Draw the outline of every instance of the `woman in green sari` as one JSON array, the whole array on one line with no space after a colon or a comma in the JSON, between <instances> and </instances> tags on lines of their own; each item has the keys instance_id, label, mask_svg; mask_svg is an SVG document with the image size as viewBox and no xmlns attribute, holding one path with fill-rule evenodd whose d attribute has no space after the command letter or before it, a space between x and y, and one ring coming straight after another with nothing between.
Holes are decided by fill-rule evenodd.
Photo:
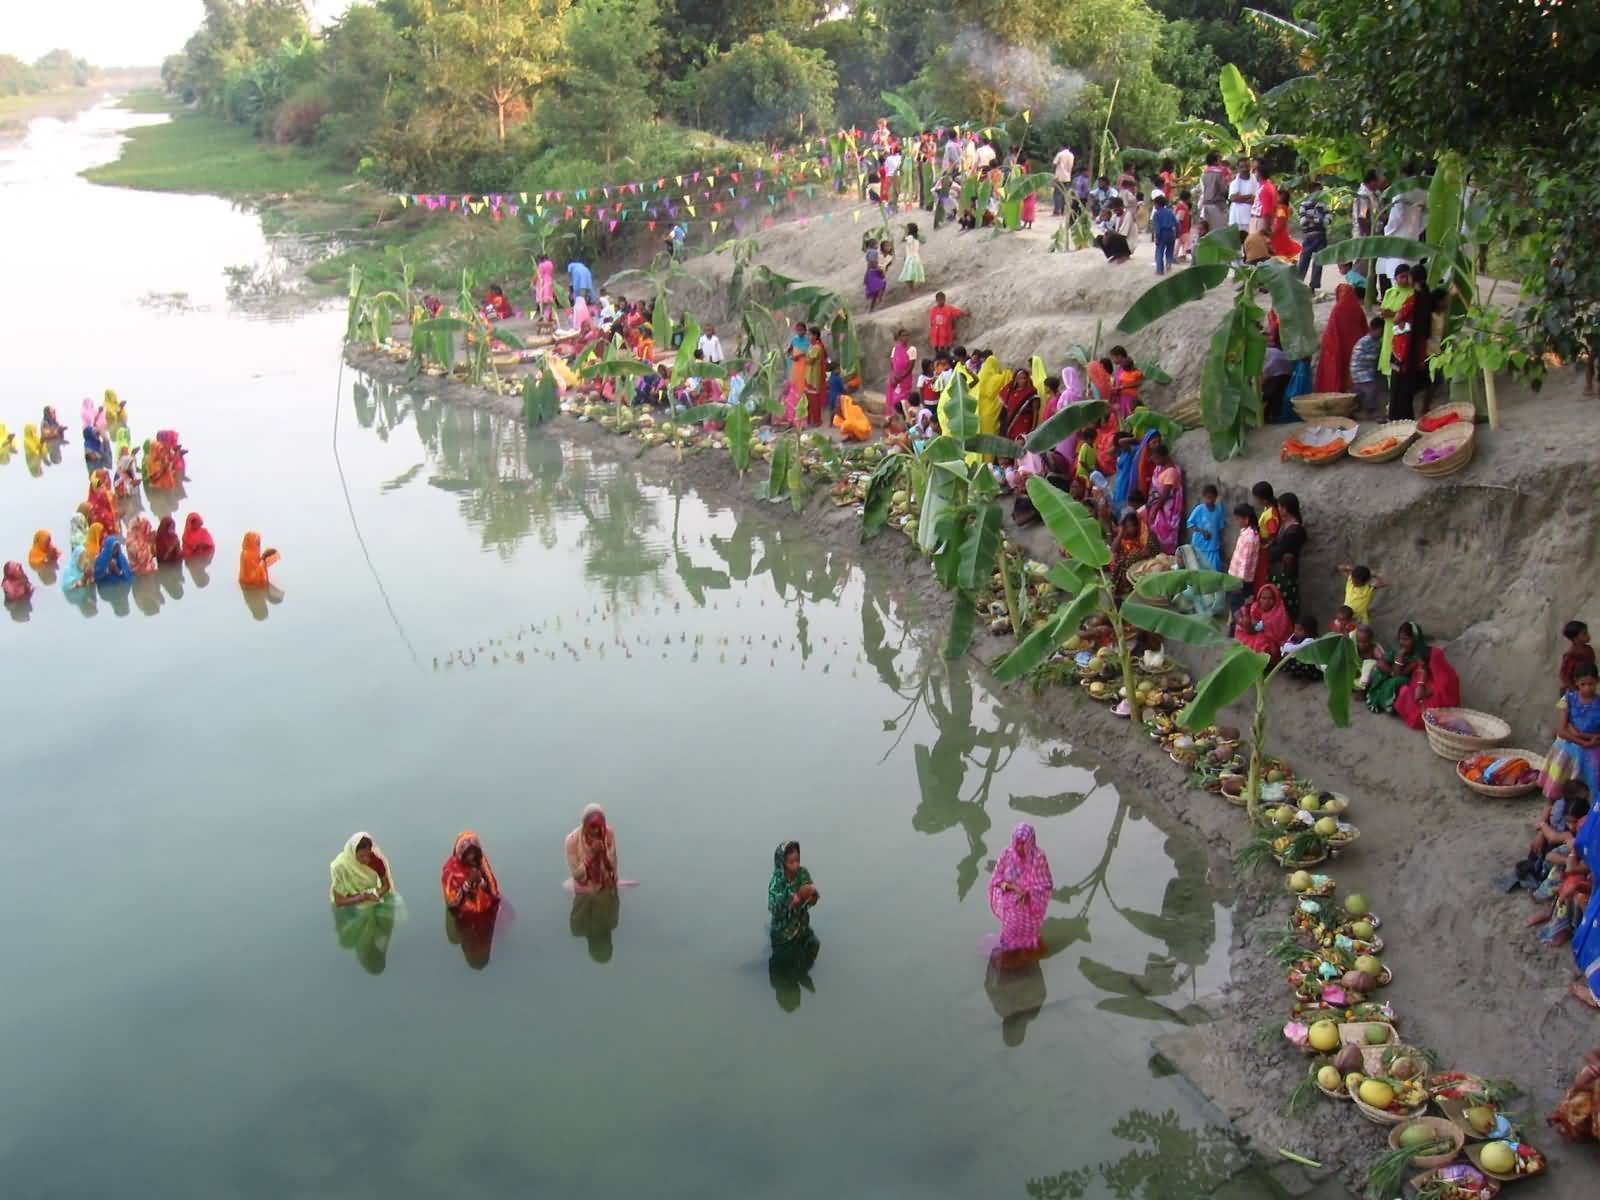
<instances>
[{"instance_id":1,"label":"woman in green sari","mask_svg":"<svg viewBox=\"0 0 1600 1200\"><path fill-rule=\"evenodd\" d=\"M397 915L392 877L385 857L369 833L359 832L349 838L340 854L330 863L330 897L337 940L342 947L352 951L367 973L377 975L385 969L388 945Z\"/></svg>"},{"instance_id":2,"label":"woman in green sari","mask_svg":"<svg viewBox=\"0 0 1600 1200\"><path fill-rule=\"evenodd\" d=\"M1385 651L1379 646L1374 674L1366 690L1367 707L1376 714L1393 713L1400 690L1409 682L1419 666L1424 668L1429 663L1430 647L1418 623L1408 621L1399 627L1395 649Z\"/></svg>"},{"instance_id":3,"label":"woman in green sari","mask_svg":"<svg viewBox=\"0 0 1600 1200\"><path fill-rule=\"evenodd\" d=\"M800 845L795 840L779 844L774 853L774 869L769 883L768 904L770 919L769 929L772 947L779 949L812 938L808 911L819 902L819 895L807 869L800 864Z\"/></svg>"}]
</instances>

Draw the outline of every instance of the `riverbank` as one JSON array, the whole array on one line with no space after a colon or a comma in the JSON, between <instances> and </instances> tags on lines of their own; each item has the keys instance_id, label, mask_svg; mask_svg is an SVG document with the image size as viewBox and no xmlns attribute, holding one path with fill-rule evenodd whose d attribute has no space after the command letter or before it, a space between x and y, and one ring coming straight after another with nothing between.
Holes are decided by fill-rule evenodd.
<instances>
[{"instance_id":1,"label":"riverbank","mask_svg":"<svg viewBox=\"0 0 1600 1200\"><path fill-rule=\"evenodd\" d=\"M1396 1006L1405 1040L1436 1049L1445 1065L1518 1081L1529 1093L1517 1106L1531 1140L1550 1155L1553 1171L1542 1193L1565 1198L1585 1194L1595 1155L1562 1143L1541 1125L1600 1029L1592 1014L1564 996L1571 973L1568 952L1543 949L1522 925L1527 903L1498 895L1489 884L1525 847L1537 802L1483 801L1456 783L1451 764L1431 754L1422 735L1358 707L1348 731L1330 727L1321 689L1284 682L1274 692L1269 736L1273 750L1322 787L1349 794L1363 840L1331 869L1343 894L1361 891L1385 918L1386 960L1396 977L1382 997ZM1268 1157L1283 1148L1325 1164L1328 1173L1355 1184L1382 1149L1382 1135L1346 1107L1317 1098L1308 1113L1282 1117L1283 1102L1304 1076L1306 1062L1278 1036L1259 1034L1284 1021L1291 1001L1279 966L1266 952L1281 937L1288 912L1280 871L1264 868L1237 883L1229 988L1205 1004L1215 1019L1161 1039L1160 1051L1223 1110L1252 1147ZM1385 603L1429 603L1403 590L1405 579L1426 576L1442 597L1453 577L1481 569L1482 555L1505 551L1500 540L1443 556L1399 540L1405 533L1438 543L1443 516L1511 488L1526 519L1560 513L1567 467L1577 470L1588 409L1560 379L1541 397L1510 394L1508 427L1485 443L1470 471L1438 484L1412 480L1403 465L1297 469L1322 476L1293 479L1314 527L1331 531L1318 553L1338 553L1339 540L1395 531L1381 548L1406 570L1380 565L1400 584ZM1077 688L1053 688L1026 702L1086 750L1119 768L1212 846L1217 880L1250 838L1239 810L1196 790L1155 745L1085 701ZM889 531L862 550L855 508L826 503L820 487L793 520L830 543L894 572L924 600L932 629L942 628L948 600L908 541ZM670 446L638 453L638 461L739 507L756 506L750 480L738 481L725 455L701 451L679 462ZM1271 430L1256 435L1249 455L1219 468L1187 440L1178 447L1194 488L1210 477L1239 492L1243 479L1287 477ZM520 401L426 375L409 386L516 418ZM1503 710L1533 746L1541 746L1544 689L1521 695L1518 711ZM611 436L595 424L562 420L560 434L631 457L638 444ZM392 382L404 382L404 366L389 355L353 348L350 363ZM1007 532L1047 562L1049 537L1038 530ZM989 663L1012 643L983 635L972 653ZM1527 650L1515 668L1543 676L1543 654ZM1449 535L1458 541L1495 532L1475 520ZM1446 631L1454 637L1475 614L1459 607ZM1566 566L1581 577L1583 558Z\"/></svg>"},{"instance_id":2,"label":"riverbank","mask_svg":"<svg viewBox=\"0 0 1600 1200\"><path fill-rule=\"evenodd\" d=\"M65 119L112 96L134 89L144 89L152 81L146 78L118 74L81 87L72 87L49 92L0 97L0 146L18 142L25 136L30 123L37 118Z\"/></svg>"}]
</instances>

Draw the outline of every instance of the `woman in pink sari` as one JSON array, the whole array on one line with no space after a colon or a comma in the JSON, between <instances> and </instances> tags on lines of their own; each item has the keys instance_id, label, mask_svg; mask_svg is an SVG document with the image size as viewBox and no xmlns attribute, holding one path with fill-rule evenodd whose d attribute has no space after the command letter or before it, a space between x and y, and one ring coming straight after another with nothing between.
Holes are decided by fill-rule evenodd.
<instances>
[{"instance_id":1,"label":"woman in pink sari","mask_svg":"<svg viewBox=\"0 0 1600 1200\"><path fill-rule=\"evenodd\" d=\"M1240 608L1236 620L1234 637L1240 642L1259 653L1268 655L1274 663L1282 656L1282 647L1293 631L1293 624L1278 588L1271 583L1260 586L1251 601Z\"/></svg>"},{"instance_id":2,"label":"woman in pink sari","mask_svg":"<svg viewBox=\"0 0 1600 1200\"><path fill-rule=\"evenodd\" d=\"M1000 950L1003 956L1014 958L1040 954L1046 949L1039 935L1051 896L1053 882L1047 858L1037 845L1034 828L1029 823L1019 823L1014 830L1011 840L998 860L989 885L989 896L992 913L1001 921Z\"/></svg>"},{"instance_id":3,"label":"woman in pink sari","mask_svg":"<svg viewBox=\"0 0 1600 1200\"><path fill-rule=\"evenodd\" d=\"M618 860L615 834L608 825L603 808L597 804L590 804L584 809L580 825L565 838L565 855L574 891L578 893L589 893L607 890L615 891L618 887Z\"/></svg>"},{"instance_id":4,"label":"woman in pink sari","mask_svg":"<svg viewBox=\"0 0 1600 1200\"><path fill-rule=\"evenodd\" d=\"M1158 440L1150 448L1150 457L1154 465L1146 506L1149 524L1164 554L1175 555L1185 516L1184 474L1171 458L1170 450Z\"/></svg>"},{"instance_id":5,"label":"woman in pink sari","mask_svg":"<svg viewBox=\"0 0 1600 1200\"><path fill-rule=\"evenodd\" d=\"M893 419L898 412L901 419L909 424L910 418L908 410L915 377L915 353L908 345L909 332L902 328L896 330L894 344L891 352L889 377L886 389L885 419Z\"/></svg>"},{"instance_id":6,"label":"woman in pink sari","mask_svg":"<svg viewBox=\"0 0 1600 1200\"><path fill-rule=\"evenodd\" d=\"M553 327L556 321L554 282L554 262L546 255L541 255L538 260L534 290L539 320Z\"/></svg>"}]
</instances>

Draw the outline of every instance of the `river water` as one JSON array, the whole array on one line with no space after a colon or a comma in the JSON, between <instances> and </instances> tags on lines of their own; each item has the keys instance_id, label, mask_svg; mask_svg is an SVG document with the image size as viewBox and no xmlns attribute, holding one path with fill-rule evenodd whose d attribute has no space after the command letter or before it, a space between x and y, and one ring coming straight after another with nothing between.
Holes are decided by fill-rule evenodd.
<instances>
[{"instance_id":1,"label":"river water","mask_svg":"<svg viewBox=\"0 0 1600 1200\"><path fill-rule=\"evenodd\" d=\"M0 416L15 431L49 401L73 424L82 397L117 388L138 441L160 427L180 430L192 476L177 510L202 512L220 544L217 558L72 603L53 585L0 623L9 751L0 862L11 904L0 1028L0 1175L6 1196L414 1197L477 1187L513 1194L943 1197L1180 1197L1261 1195L1211 1110L1153 1060L1149 1044L1224 980L1229 925L1196 846L1163 830L1106 771L919 643L916 605L832 549L537 432L378 386L340 366L341 310L273 300L290 248L265 242L256 218L220 200L91 188L75 172L116 154L118 131L142 119L101 106L70 122L41 121L0 159L8 382ZM1057 883L1043 964L1005 976L987 968L987 874L1014 821L1034 823ZM384 937L341 940L327 905L327 862L356 829L372 830L391 860L405 906ZM76 432L61 463L0 465L0 557L21 558L38 526L62 543L85 482ZM486 962L449 939L437 890L438 867L462 827L479 831L510 903ZM769 969L763 903L775 843L796 837L824 898L813 919L823 948L807 976ZM590 800L607 805L632 889L615 912L576 907L562 889L562 839ZM282 551L271 596L241 593L234 552L248 528Z\"/></svg>"}]
</instances>

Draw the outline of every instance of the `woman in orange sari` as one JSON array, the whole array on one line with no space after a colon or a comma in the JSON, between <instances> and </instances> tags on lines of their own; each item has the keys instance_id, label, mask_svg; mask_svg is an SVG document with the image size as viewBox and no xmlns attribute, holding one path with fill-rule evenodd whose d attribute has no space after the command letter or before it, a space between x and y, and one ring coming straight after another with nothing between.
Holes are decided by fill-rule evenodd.
<instances>
[{"instance_id":1,"label":"woman in orange sari","mask_svg":"<svg viewBox=\"0 0 1600 1200\"><path fill-rule=\"evenodd\" d=\"M476 833L469 830L457 834L450 857L445 860L441 872L441 890L447 908L459 918L485 915L493 911L500 903L501 895L497 880Z\"/></svg>"},{"instance_id":2,"label":"woman in orange sari","mask_svg":"<svg viewBox=\"0 0 1600 1200\"><path fill-rule=\"evenodd\" d=\"M264 553L261 547L261 534L252 530L244 535L241 548L239 581L242 586L248 588L266 588L271 585L267 570L280 559L280 554L274 549L267 549Z\"/></svg>"},{"instance_id":3,"label":"woman in orange sari","mask_svg":"<svg viewBox=\"0 0 1600 1200\"><path fill-rule=\"evenodd\" d=\"M1293 239L1289 232L1290 210L1288 189L1279 189L1278 204L1271 215L1269 248L1272 255L1280 258L1297 261L1301 250L1301 244Z\"/></svg>"}]
</instances>

